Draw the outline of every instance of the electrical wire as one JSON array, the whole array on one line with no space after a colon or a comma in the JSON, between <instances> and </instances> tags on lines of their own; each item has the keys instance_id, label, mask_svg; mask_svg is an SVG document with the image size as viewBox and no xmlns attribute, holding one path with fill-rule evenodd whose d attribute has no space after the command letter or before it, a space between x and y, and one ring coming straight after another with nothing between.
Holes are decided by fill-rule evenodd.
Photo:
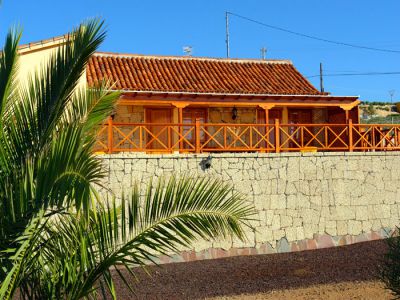
<instances>
[{"instance_id":1,"label":"electrical wire","mask_svg":"<svg viewBox=\"0 0 400 300\"><path fill-rule=\"evenodd\" d=\"M383 52L388 53L400 53L400 50L387 49L371 47L367 46L357 45L349 43L338 41L331 40L298 32L296 32L291 30L276 26L267 24L248 17L244 16L234 13L228 11L227 14L231 15L244 20L272 29L288 33L294 35L306 38L324 42L338 45L367 50Z\"/></svg>"},{"instance_id":2,"label":"electrical wire","mask_svg":"<svg viewBox=\"0 0 400 300\"><path fill-rule=\"evenodd\" d=\"M367 76L386 75L400 75L400 71L396 71L394 72L375 72L357 73L346 73L328 74L323 74L324 77L330 77L349 76ZM310 76L305 77L307 78L311 78L320 77L320 75L314 75Z\"/></svg>"}]
</instances>

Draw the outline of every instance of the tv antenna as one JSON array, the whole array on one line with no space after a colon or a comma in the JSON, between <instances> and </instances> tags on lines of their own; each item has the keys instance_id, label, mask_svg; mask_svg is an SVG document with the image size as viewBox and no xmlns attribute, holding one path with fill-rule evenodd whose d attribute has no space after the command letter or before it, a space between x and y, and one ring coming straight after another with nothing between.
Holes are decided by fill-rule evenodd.
<instances>
[{"instance_id":1,"label":"tv antenna","mask_svg":"<svg viewBox=\"0 0 400 300\"><path fill-rule=\"evenodd\" d=\"M193 47L191 46L184 46L183 48L183 52L184 52L186 56L192 56L193 52Z\"/></svg>"},{"instance_id":2,"label":"tv antenna","mask_svg":"<svg viewBox=\"0 0 400 300\"><path fill-rule=\"evenodd\" d=\"M263 60L267 59L266 58L267 48L263 47L260 49L262 61Z\"/></svg>"}]
</instances>

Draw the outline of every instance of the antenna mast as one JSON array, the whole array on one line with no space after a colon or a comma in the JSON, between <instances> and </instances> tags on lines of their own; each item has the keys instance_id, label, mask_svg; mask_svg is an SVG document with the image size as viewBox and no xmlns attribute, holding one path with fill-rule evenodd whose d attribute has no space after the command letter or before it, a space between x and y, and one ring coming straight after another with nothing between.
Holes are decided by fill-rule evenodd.
<instances>
[{"instance_id":1,"label":"antenna mast","mask_svg":"<svg viewBox=\"0 0 400 300\"><path fill-rule=\"evenodd\" d=\"M323 75L323 70L322 63L320 63L320 90L323 94L324 90Z\"/></svg>"},{"instance_id":2,"label":"antenna mast","mask_svg":"<svg viewBox=\"0 0 400 300\"><path fill-rule=\"evenodd\" d=\"M266 58L267 49L264 47L263 47L260 49L262 61L263 60L267 59Z\"/></svg>"},{"instance_id":3,"label":"antenna mast","mask_svg":"<svg viewBox=\"0 0 400 300\"><path fill-rule=\"evenodd\" d=\"M226 19L226 53L228 59L230 56L230 44L229 27L229 13L230 12L226 11L226 17L225 15Z\"/></svg>"}]
</instances>

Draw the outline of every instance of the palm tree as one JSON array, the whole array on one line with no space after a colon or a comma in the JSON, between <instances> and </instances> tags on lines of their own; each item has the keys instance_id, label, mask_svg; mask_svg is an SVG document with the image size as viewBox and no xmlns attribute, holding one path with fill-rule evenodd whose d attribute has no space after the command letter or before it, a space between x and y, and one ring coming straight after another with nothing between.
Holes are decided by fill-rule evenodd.
<instances>
[{"instance_id":1,"label":"palm tree","mask_svg":"<svg viewBox=\"0 0 400 300\"><path fill-rule=\"evenodd\" d=\"M244 229L253 213L253 208L245 204L241 195L232 191L231 187L217 180L191 177L180 179L172 177L169 181L162 180L154 184L150 182L146 194L140 195L138 187L124 193L119 205L116 201L104 201L95 191L104 176L100 160L92 151L98 125L112 112L118 93L109 93L109 83L99 83L98 87L89 89L79 88L78 83L90 57L105 38L102 21L93 20L85 23L71 33L65 45L59 47L46 63L23 84L17 79L18 61L18 45L21 35L19 30L11 30L7 37L0 57L0 299L12 299L17 291L22 299L69 299L92 298L108 293L116 298L113 280L116 276L129 286L129 282L124 274L134 275L132 267L145 265L150 262L159 254L169 254L183 247L188 247L194 240L233 236L244 239Z\"/></svg>"}]
</instances>

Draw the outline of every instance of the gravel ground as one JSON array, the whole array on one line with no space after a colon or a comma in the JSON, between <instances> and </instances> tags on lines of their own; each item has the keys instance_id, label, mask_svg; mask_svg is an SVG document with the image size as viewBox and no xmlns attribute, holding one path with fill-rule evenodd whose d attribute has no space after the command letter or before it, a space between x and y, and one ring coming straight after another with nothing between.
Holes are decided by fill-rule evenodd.
<instances>
[{"instance_id":1,"label":"gravel ground","mask_svg":"<svg viewBox=\"0 0 400 300\"><path fill-rule=\"evenodd\" d=\"M294 300L312 300L321 299L325 300L352 299L375 300L388 300L393 298L387 290L385 290L382 283L374 281L370 281L366 282L350 282L331 284L321 284L312 286L305 288L300 288L274 291L266 293L248 294L243 294L235 296L207 298L209 300L273 300L279 299Z\"/></svg>"},{"instance_id":2,"label":"gravel ground","mask_svg":"<svg viewBox=\"0 0 400 300\"><path fill-rule=\"evenodd\" d=\"M141 281L132 285L137 295L132 296L122 282L117 281L116 288L120 299L204 299L208 298L225 299L338 299L377 299L374 295L380 295L379 299L389 299L389 294L377 280L377 267L385 249L385 241L372 241L346 246L309 251L279 254L235 257L186 263L167 264L160 267L154 266L148 268L151 274L151 278L144 274L143 270L134 269Z\"/></svg>"}]
</instances>

